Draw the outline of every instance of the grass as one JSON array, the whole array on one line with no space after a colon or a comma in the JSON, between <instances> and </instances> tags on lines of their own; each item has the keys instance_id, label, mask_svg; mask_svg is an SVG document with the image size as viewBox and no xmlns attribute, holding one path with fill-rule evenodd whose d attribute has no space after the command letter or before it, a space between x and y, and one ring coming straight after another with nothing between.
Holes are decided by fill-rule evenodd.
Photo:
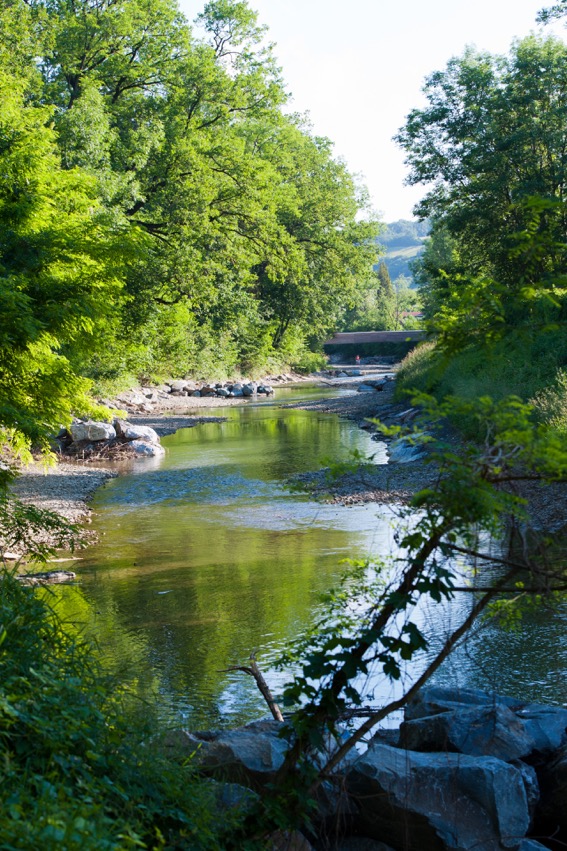
<instances>
[{"instance_id":1,"label":"grass","mask_svg":"<svg viewBox=\"0 0 567 851\"><path fill-rule=\"evenodd\" d=\"M466 347L448 357L432 342L422 343L405 357L398 372L396 391L399 399L415 390L433 394L439 401L452 395L468 402L487 396L497 402L512 395L533 405L535 418L557 431L567 433L567 371L564 366L567 362L567 339L559 333L531 337L519 332L512 332L489 347Z\"/></svg>"}]
</instances>

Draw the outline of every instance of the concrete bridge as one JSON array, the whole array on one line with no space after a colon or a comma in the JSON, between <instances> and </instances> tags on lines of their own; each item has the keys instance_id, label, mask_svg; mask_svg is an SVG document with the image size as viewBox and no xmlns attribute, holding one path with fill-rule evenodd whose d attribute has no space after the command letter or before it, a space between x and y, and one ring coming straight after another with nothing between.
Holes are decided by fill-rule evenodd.
<instances>
[{"instance_id":1,"label":"concrete bridge","mask_svg":"<svg viewBox=\"0 0 567 851\"><path fill-rule=\"evenodd\" d=\"M393 356L397 358L402 358L421 341L425 339L425 332L420 330L403 330L399 331L384 331L350 332L338 333L324 344L324 349L327 354L339 354L351 359L357 355L364 356Z\"/></svg>"}]
</instances>

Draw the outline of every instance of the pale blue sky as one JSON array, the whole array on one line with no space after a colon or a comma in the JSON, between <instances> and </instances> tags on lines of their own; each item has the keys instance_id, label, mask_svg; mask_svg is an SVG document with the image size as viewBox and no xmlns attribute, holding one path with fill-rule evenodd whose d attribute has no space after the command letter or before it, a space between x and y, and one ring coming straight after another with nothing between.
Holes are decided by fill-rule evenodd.
<instances>
[{"instance_id":1,"label":"pale blue sky","mask_svg":"<svg viewBox=\"0 0 567 851\"><path fill-rule=\"evenodd\" d=\"M535 20L539 8L553 3L539 0L399 0L250 0L250 6L258 11L260 22L268 25L270 39L276 43L276 52L288 90L293 94L293 111L309 112L315 133L330 137L335 144L335 154L345 159L351 171L361 174L370 193L373 206L388 221L410 217L413 206L424 189L403 186L406 171L402 155L392 139L408 112L422 102L421 89L425 75L444 67L451 56L460 54L468 43L491 52L506 53L513 39L538 30ZM183 11L190 21L202 10L205 0L179 0ZM567 31L558 24L544 30L566 37Z\"/></svg>"}]
</instances>

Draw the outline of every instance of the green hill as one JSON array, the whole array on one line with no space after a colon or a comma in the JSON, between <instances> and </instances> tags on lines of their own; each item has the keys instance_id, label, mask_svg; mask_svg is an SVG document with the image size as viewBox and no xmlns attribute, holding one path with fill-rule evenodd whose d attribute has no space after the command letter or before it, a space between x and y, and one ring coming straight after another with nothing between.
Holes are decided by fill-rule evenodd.
<instances>
[{"instance_id":1,"label":"green hill","mask_svg":"<svg viewBox=\"0 0 567 851\"><path fill-rule=\"evenodd\" d=\"M394 280L401 275L412 278L411 270L409 265L421 252L429 232L429 221L421 222L406 220L400 220L387 224L385 229L377 239L378 244L384 247L386 251L384 257L391 279Z\"/></svg>"}]
</instances>

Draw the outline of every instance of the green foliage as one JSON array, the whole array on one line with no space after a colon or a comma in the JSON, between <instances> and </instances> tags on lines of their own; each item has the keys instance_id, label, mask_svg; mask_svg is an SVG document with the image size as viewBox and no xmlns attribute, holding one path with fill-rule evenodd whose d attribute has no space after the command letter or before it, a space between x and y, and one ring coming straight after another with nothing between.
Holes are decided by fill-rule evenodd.
<instances>
[{"instance_id":1,"label":"green foliage","mask_svg":"<svg viewBox=\"0 0 567 851\"><path fill-rule=\"evenodd\" d=\"M153 749L139 741L151 733L149 706L136 711L122 688L99 672L91 647L66 632L47 598L42 599L4 572L0 580L0 755L4 769L0 795L3 815L0 825L0 845L7 848L86 849L167 848L221 849L228 846L222 834L237 828L238 814L234 811L218 816L209 787L195 779L190 766L168 765Z\"/></svg>"},{"instance_id":2,"label":"green foliage","mask_svg":"<svg viewBox=\"0 0 567 851\"><path fill-rule=\"evenodd\" d=\"M376 225L359 217L367 200L341 162L333 158L330 141L313 136L303 119L283 112L286 95L270 45L263 46L264 29L245 2L210 2L198 20L204 36L195 39L173 0L78 0L14 0L0 10L0 91L3 107L0 123L0 167L4 178L0 192L0 355L0 425L18 429L31 441L45 444L45 435L69 419L71 412L88 412L91 380L99 387L118 386L129 376L156 377L168 374L227 375L288 363L322 340L371 281Z\"/></svg>"},{"instance_id":3,"label":"green foliage","mask_svg":"<svg viewBox=\"0 0 567 851\"><path fill-rule=\"evenodd\" d=\"M299 638L292 652L281 661L284 666L301 661L301 670L285 689L285 701L298 708L290 723L290 749L276 789L276 793L303 782L312 795L323 779L328 779L341 760L380 720L401 707L436 670L476 620L492 603L494 612L509 621L516 616L510 598L516 604L529 592L533 598L557 600L560 593L565 594L564 566L547 569L538 555L533 561L527 553L498 558L478 547L483 533L500 534L504 523L526 522L524 501L514 495L512 483L527 476L547 481L567 478L567 452L564 440L544 425L534 424L532 408L513 397L496 403L488 397L468 402L454 397L438 403L431 395L419 394L412 400L424 412L405 439L429 444L429 459L438 469L436 486L417 493L396 532L399 554L390 564L352 563L337 587L326 597L313 631ZM367 720L341 742L314 777L308 756L323 747L326 729L336 736L337 722L348 715L350 708L368 703L380 677L388 682L401 680L407 661L417 664L422 659L419 676L403 683L401 696L377 710L369 710ZM474 602L456 629L453 624L439 647L433 653L420 612L425 600L440 603L451 599L456 591L474 593ZM476 440L457 449L442 439L448 425L464 421L474 423ZM454 557L457 552L479 559L480 564L499 566L485 582L480 571L468 583L467 569ZM384 433L400 435L402 429L382 426ZM418 510L418 521L409 522Z\"/></svg>"},{"instance_id":4,"label":"green foliage","mask_svg":"<svg viewBox=\"0 0 567 851\"><path fill-rule=\"evenodd\" d=\"M555 430L563 434L567 433L567 371L561 368L557 373L554 383L546 387L536 394L533 400L532 399L536 415L545 423Z\"/></svg>"}]
</instances>

